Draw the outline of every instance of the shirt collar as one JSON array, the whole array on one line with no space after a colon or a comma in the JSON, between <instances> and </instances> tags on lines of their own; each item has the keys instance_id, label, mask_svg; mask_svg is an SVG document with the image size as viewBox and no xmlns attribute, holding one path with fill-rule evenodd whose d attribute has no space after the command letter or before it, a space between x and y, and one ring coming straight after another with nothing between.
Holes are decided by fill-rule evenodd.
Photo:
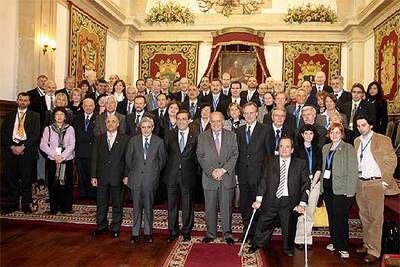
<instances>
[{"instance_id":1,"label":"shirt collar","mask_svg":"<svg viewBox=\"0 0 400 267\"><path fill-rule=\"evenodd\" d=\"M111 132L107 131L107 135L109 139L116 137L117 131Z\"/></svg>"},{"instance_id":2,"label":"shirt collar","mask_svg":"<svg viewBox=\"0 0 400 267\"><path fill-rule=\"evenodd\" d=\"M151 134L147 137L145 137L146 136L142 135L143 144L145 142L146 138L147 138L148 138L148 142L152 141L151 140L152 134Z\"/></svg>"},{"instance_id":3,"label":"shirt collar","mask_svg":"<svg viewBox=\"0 0 400 267\"><path fill-rule=\"evenodd\" d=\"M144 110L143 110L139 112L137 110L136 113L136 117L138 115L142 116L144 114Z\"/></svg>"},{"instance_id":4,"label":"shirt collar","mask_svg":"<svg viewBox=\"0 0 400 267\"><path fill-rule=\"evenodd\" d=\"M280 130L281 131L283 126L277 127L272 123L272 125L275 133L277 131L275 130Z\"/></svg>"},{"instance_id":5,"label":"shirt collar","mask_svg":"<svg viewBox=\"0 0 400 267\"><path fill-rule=\"evenodd\" d=\"M251 124L249 126L249 124L246 123L246 128L248 128L250 126L250 131L252 132L254 129L257 122L257 120L255 121Z\"/></svg>"},{"instance_id":6,"label":"shirt collar","mask_svg":"<svg viewBox=\"0 0 400 267\"><path fill-rule=\"evenodd\" d=\"M360 137L361 141L366 142L367 142L371 139L374 132L371 130L370 133L369 132L366 136L362 136L362 134Z\"/></svg>"},{"instance_id":7,"label":"shirt collar","mask_svg":"<svg viewBox=\"0 0 400 267\"><path fill-rule=\"evenodd\" d=\"M88 118L89 116L89 119L92 117L93 113L88 114L84 112L85 120L87 116Z\"/></svg>"},{"instance_id":8,"label":"shirt collar","mask_svg":"<svg viewBox=\"0 0 400 267\"><path fill-rule=\"evenodd\" d=\"M28 108L22 109L18 108L18 113L22 112L25 113L26 113L27 109Z\"/></svg>"},{"instance_id":9,"label":"shirt collar","mask_svg":"<svg viewBox=\"0 0 400 267\"><path fill-rule=\"evenodd\" d=\"M184 130L183 131L178 129L178 133L180 134L181 132L184 133L185 136L188 135L189 131L189 127L188 127Z\"/></svg>"}]
</instances>

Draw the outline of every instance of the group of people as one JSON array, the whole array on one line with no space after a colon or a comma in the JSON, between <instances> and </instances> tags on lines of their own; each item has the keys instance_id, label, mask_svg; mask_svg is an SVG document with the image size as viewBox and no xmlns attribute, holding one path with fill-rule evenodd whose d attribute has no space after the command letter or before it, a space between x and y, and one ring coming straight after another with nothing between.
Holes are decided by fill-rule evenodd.
<instances>
[{"instance_id":1,"label":"group of people","mask_svg":"<svg viewBox=\"0 0 400 267\"><path fill-rule=\"evenodd\" d=\"M390 139L384 136L387 123L387 106L380 83L372 81L366 91L361 83L354 84L349 93L343 89L343 79L340 75L332 78L329 87L324 72L317 72L314 85L307 80L287 96L282 84L270 78L260 85L255 77L250 77L245 86L239 82L231 82L229 73L222 74L222 80L203 77L198 87L185 77L171 83L168 78L137 80L135 86L128 86L116 75L111 75L108 82L89 72L76 89L74 77L68 76L62 89L44 75L37 77L37 88L18 94L16 111L8 113L0 129L6 164L11 204L4 212L13 212L19 208L19 192L22 192L21 206L24 213L31 213L32 181L48 186L50 214L73 213L73 169L75 164L78 176L80 197L96 199L97 207L95 236L111 231L112 237L118 237L123 217L124 187L128 186L133 203L133 221L131 243L139 243L142 221L144 221L144 241L152 243L153 208L157 190L162 183L166 187L169 235L167 241L172 242L181 234L185 241L190 241L194 220L194 199L196 192L203 192L207 229L203 242L208 243L217 238L217 218L220 211L223 239L229 244L234 244L231 226L233 206L240 207L245 232L249 230L248 241L251 245L249 254L267 245L271 237L278 217L282 229L284 254L293 257L294 249L312 248L312 229L314 212L321 194L327 209L331 242L326 248L331 251L338 251L341 258L348 258L348 217L350 208L356 198L363 227L363 246L356 252L365 253L365 262L375 262L380 256L384 201L384 196L400 193L393 176L397 160ZM112 221L110 226L107 219L108 207L110 199L112 204ZM179 224L179 210L182 206L182 228ZM252 225L249 221L255 209L256 211ZM303 225L307 215L308 226Z\"/></svg>"}]
</instances>

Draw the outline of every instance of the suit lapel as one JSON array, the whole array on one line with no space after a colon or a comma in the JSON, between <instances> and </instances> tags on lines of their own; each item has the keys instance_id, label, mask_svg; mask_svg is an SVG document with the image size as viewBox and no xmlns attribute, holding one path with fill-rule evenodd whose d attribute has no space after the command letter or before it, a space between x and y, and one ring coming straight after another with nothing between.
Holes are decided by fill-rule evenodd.
<instances>
[{"instance_id":1,"label":"suit lapel","mask_svg":"<svg viewBox=\"0 0 400 267\"><path fill-rule=\"evenodd\" d=\"M295 160L292 156L290 161L287 180L288 192L289 197L291 192L292 192L293 184L293 176L294 178L296 174L295 171Z\"/></svg>"},{"instance_id":2,"label":"suit lapel","mask_svg":"<svg viewBox=\"0 0 400 267\"><path fill-rule=\"evenodd\" d=\"M218 158L218 154L214 140L213 134L214 133L210 130L208 134L208 136L209 144L211 148L215 153L217 156ZM222 145L221 146L222 148Z\"/></svg>"}]
</instances>

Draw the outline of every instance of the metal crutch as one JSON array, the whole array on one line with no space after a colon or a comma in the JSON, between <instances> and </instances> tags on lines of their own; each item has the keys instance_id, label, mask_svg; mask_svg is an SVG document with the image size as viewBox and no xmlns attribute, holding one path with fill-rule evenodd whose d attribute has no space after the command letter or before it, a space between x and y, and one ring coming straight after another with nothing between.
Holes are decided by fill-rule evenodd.
<instances>
[{"instance_id":1,"label":"metal crutch","mask_svg":"<svg viewBox=\"0 0 400 267\"><path fill-rule=\"evenodd\" d=\"M256 209L253 209L253 212L248 226L246 231L245 236L242 242L239 253L238 252L238 256L241 256L243 248L247 238L252 222L254 218L255 212L256 214Z\"/></svg>"},{"instance_id":2,"label":"metal crutch","mask_svg":"<svg viewBox=\"0 0 400 267\"><path fill-rule=\"evenodd\" d=\"M307 239L307 210L306 212L307 207L305 207L304 212L304 244L305 254L304 252L305 262L305 267L308 267L308 256ZM306 190L307 195L309 196L310 194L310 190Z\"/></svg>"}]
</instances>

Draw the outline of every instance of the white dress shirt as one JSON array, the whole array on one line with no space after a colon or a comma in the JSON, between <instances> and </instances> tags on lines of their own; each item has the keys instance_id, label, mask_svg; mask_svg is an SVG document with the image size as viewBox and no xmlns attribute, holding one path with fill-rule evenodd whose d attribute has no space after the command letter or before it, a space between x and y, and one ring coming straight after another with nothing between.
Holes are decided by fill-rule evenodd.
<instances>
[{"instance_id":1,"label":"white dress shirt","mask_svg":"<svg viewBox=\"0 0 400 267\"><path fill-rule=\"evenodd\" d=\"M231 101L232 103L236 103L240 105L241 98L240 97L236 97L235 99L235 97L231 97Z\"/></svg>"},{"instance_id":2,"label":"white dress shirt","mask_svg":"<svg viewBox=\"0 0 400 267\"><path fill-rule=\"evenodd\" d=\"M247 97L247 101L251 101L251 100L253 96L256 91L256 89L252 90L249 88L248 90Z\"/></svg>"},{"instance_id":3,"label":"white dress shirt","mask_svg":"<svg viewBox=\"0 0 400 267\"><path fill-rule=\"evenodd\" d=\"M110 149L112 148L116 138L117 132L118 131L112 132L107 131L107 136L109 148Z\"/></svg>"},{"instance_id":4,"label":"white dress shirt","mask_svg":"<svg viewBox=\"0 0 400 267\"><path fill-rule=\"evenodd\" d=\"M51 95L51 96L47 94L45 94L45 100L47 108L47 110L51 110L51 106L55 107L54 106L55 95ZM53 104L50 103L53 102Z\"/></svg>"},{"instance_id":5,"label":"white dress shirt","mask_svg":"<svg viewBox=\"0 0 400 267\"><path fill-rule=\"evenodd\" d=\"M186 146L189 133L189 127L186 128L186 129L182 131L180 130L178 130L178 143L179 145L182 136L181 133L183 133L184 142L185 146Z\"/></svg>"},{"instance_id":6,"label":"white dress shirt","mask_svg":"<svg viewBox=\"0 0 400 267\"><path fill-rule=\"evenodd\" d=\"M252 135L257 122L257 119L256 121L249 125L249 124L246 124L246 131L247 133L249 127L250 125L250 137Z\"/></svg>"},{"instance_id":7,"label":"white dress shirt","mask_svg":"<svg viewBox=\"0 0 400 267\"><path fill-rule=\"evenodd\" d=\"M317 92L321 92L323 89L324 85L316 85Z\"/></svg>"},{"instance_id":8,"label":"white dress shirt","mask_svg":"<svg viewBox=\"0 0 400 267\"><path fill-rule=\"evenodd\" d=\"M359 164L359 171L360 177L368 179L368 178L377 177L382 177L382 174L380 169L371 152L371 139L373 135L374 131L371 131L368 135L364 136L360 135L360 145L357 152L357 157ZM360 157L362 148L363 150L363 158Z\"/></svg>"}]
</instances>

